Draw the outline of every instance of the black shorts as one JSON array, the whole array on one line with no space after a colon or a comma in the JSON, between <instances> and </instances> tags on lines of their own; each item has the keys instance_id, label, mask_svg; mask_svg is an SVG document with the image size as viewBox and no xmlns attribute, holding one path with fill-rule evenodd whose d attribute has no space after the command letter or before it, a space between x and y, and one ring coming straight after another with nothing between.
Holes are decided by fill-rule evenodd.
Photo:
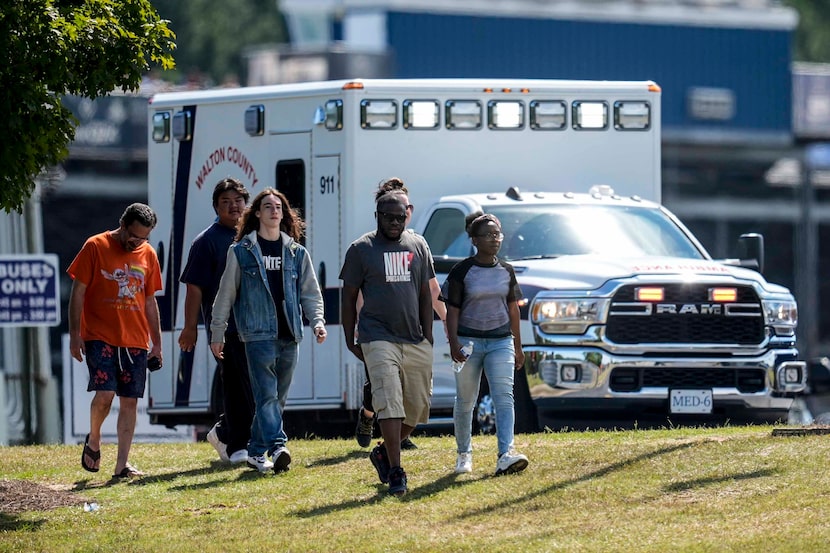
<instances>
[{"instance_id":1,"label":"black shorts","mask_svg":"<svg viewBox=\"0 0 830 553\"><path fill-rule=\"evenodd\" d=\"M86 360L89 373L89 381L87 391L114 391L119 397L142 398L144 394L148 351L140 348L125 348L113 346L102 341L93 340L85 342Z\"/></svg>"}]
</instances>

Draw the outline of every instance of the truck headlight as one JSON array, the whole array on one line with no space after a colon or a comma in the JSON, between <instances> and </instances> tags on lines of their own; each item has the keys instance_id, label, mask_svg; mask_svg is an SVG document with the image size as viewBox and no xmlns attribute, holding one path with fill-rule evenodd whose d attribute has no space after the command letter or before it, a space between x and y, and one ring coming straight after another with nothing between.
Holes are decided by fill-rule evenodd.
<instances>
[{"instance_id":1,"label":"truck headlight","mask_svg":"<svg viewBox=\"0 0 830 553\"><path fill-rule=\"evenodd\" d=\"M604 322L607 312L608 300L603 298L537 298L531 308L531 323L539 325L543 332L550 334L583 334L589 326Z\"/></svg>"},{"instance_id":2,"label":"truck headlight","mask_svg":"<svg viewBox=\"0 0 830 553\"><path fill-rule=\"evenodd\" d=\"M794 300L763 300L762 302L766 324L772 327L775 331L777 335L790 336L794 334L798 322L797 305Z\"/></svg>"}]
</instances>

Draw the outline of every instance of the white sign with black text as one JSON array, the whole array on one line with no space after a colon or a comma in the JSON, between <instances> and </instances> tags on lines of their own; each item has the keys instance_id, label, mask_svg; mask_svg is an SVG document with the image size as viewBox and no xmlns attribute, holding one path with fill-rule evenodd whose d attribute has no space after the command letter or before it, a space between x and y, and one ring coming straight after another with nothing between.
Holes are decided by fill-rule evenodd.
<instances>
[{"instance_id":1,"label":"white sign with black text","mask_svg":"<svg viewBox=\"0 0 830 553\"><path fill-rule=\"evenodd\" d=\"M58 257L56 254L16 254L14 255L0 255L0 326L22 327L55 326L60 323L60 309Z\"/></svg>"}]
</instances>

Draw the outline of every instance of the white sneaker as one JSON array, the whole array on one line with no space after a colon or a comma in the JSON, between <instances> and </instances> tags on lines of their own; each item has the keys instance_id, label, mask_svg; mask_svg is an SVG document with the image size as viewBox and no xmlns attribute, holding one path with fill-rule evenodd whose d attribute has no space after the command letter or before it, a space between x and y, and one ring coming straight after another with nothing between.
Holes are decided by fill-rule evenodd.
<instances>
[{"instance_id":1,"label":"white sneaker","mask_svg":"<svg viewBox=\"0 0 830 553\"><path fill-rule=\"evenodd\" d=\"M243 449L235 452L229 456L229 460L231 464L239 464L247 461L248 457L247 450Z\"/></svg>"},{"instance_id":2,"label":"white sneaker","mask_svg":"<svg viewBox=\"0 0 830 553\"><path fill-rule=\"evenodd\" d=\"M528 466L528 458L524 455L519 453L512 449L509 450L498 458L497 467L495 474L497 476L504 474L520 472Z\"/></svg>"},{"instance_id":3,"label":"white sneaker","mask_svg":"<svg viewBox=\"0 0 830 553\"><path fill-rule=\"evenodd\" d=\"M262 473L270 472L273 468L273 463L264 455L252 456L247 456L247 466Z\"/></svg>"},{"instance_id":4,"label":"white sneaker","mask_svg":"<svg viewBox=\"0 0 830 553\"><path fill-rule=\"evenodd\" d=\"M271 457L273 462L272 467L274 472L277 473L289 470L289 466L291 461L290 451L285 447L281 446L274 451Z\"/></svg>"},{"instance_id":5,"label":"white sneaker","mask_svg":"<svg viewBox=\"0 0 830 553\"><path fill-rule=\"evenodd\" d=\"M207 434L206 438L208 442L212 445L217 452L221 460L227 462L229 461L229 457L227 451L227 445L220 440L217 433L216 428L215 424Z\"/></svg>"},{"instance_id":6,"label":"white sneaker","mask_svg":"<svg viewBox=\"0 0 830 553\"><path fill-rule=\"evenodd\" d=\"M459 474L472 472L472 453L459 453L457 456L457 461L455 469L455 473Z\"/></svg>"}]
</instances>

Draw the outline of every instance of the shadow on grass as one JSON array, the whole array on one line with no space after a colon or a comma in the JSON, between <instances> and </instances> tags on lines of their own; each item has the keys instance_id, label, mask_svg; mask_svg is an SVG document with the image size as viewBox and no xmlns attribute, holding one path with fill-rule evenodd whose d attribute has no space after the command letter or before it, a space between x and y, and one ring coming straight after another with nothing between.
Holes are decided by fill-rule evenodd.
<instances>
[{"instance_id":1,"label":"shadow on grass","mask_svg":"<svg viewBox=\"0 0 830 553\"><path fill-rule=\"evenodd\" d=\"M611 464L605 467L572 479L556 483L518 498L477 509L470 510L454 517L459 520L486 514L490 515L495 509L513 508L516 503L529 501L554 491L562 490L579 483L593 480L627 468L640 462L688 448L703 442L690 442L662 448ZM506 478L516 477L520 475L503 475L498 478Z\"/></svg>"},{"instance_id":2,"label":"shadow on grass","mask_svg":"<svg viewBox=\"0 0 830 553\"><path fill-rule=\"evenodd\" d=\"M746 480L773 476L781 472L777 470L765 469L745 473L697 479L680 482L675 483L664 488L668 492L678 492L687 491L694 488L700 488L711 485L726 482Z\"/></svg>"},{"instance_id":3,"label":"shadow on grass","mask_svg":"<svg viewBox=\"0 0 830 553\"><path fill-rule=\"evenodd\" d=\"M326 457L317 459L307 464L308 468L332 466L358 459L368 459L369 455L369 450L357 450L346 454L335 457Z\"/></svg>"},{"instance_id":4,"label":"shadow on grass","mask_svg":"<svg viewBox=\"0 0 830 553\"><path fill-rule=\"evenodd\" d=\"M388 493L388 485L377 483L376 488L378 493L374 497L359 499L309 509L294 511L294 515L303 518L307 518L372 505L391 497ZM459 480L459 475L451 473L429 484L412 489L405 495L397 499L403 502L413 501L432 496L437 492L446 489L470 484L491 476L483 476L479 478L471 478L465 474L463 480Z\"/></svg>"},{"instance_id":5,"label":"shadow on grass","mask_svg":"<svg viewBox=\"0 0 830 553\"><path fill-rule=\"evenodd\" d=\"M112 477L108 480L98 482L87 479L76 481L73 487L74 491L103 488L115 485L125 485L140 486L162 482L171 482L181 478L193 476L199 476L230 471L235 471L241 468L237 465L231 465L221 461L212 461L209 466L184 471L180 471L158 474L148 474L142 477L128 478L124 478ZM227 482L227 480L215 480L209 487L216 485L220 485ZM180 486L181 489L191 488L194 486Z\"/></svg>"},{"instance_id":6,"label":"shadow on grass","mask_svg":"<svg viewBox=\"0 0 830 553\"><path fill-rule=\"evenodd\" d=\"M22 520L16 515L8 514L0 512L0 533L4 532L25 531L37 531L46 521L45 519L33 520Z\"/></svg>"},{"instance_id":7,"label":"shadow on grass","mask_svg":"<svg viewBox=\"0 0 830 553\"><path fill-rule=\"evenodd\" d=\"M274 477L275 475L271 470L261 473L256 470L252 470L248 467L243 465L228 468L242 469L234 480L239 481L251 481L263 478ZM188 484L170 487L170 491L178 491L200 489L209 489L213 487L222 486L228 484L229 479L217 479L212 481L195 484ZM280 473L275 476L277 477L288 472L286 470L285 473ZM205 471L206 474L211 471Z\"/></svg>"},{"instance_id":8,"label":"shadow on grass","mask_svg":"<svg viewBox=\"0 0 830 553\"><path fill-rule=\"evenodd\" d=\"M553 491L564 489L579 483L603 477L614 472L622 470L640 462L688 448L697 444L690 442L662 448L611 464L602 468L573 479L557 483L539 490L527 494L523 497L468 511L456 516L457 520L492 513L494 509L505 508L511 508L518 502L530 501ZM495 477L490 475L473 478L466 477L462 480L458 480L458 475L453 473L440 478L429 484L414 489L400 498L400 501L416 501L422 498L432 496L436 493L451 487L456 487ZM297 517L311 517L361 507L379 502L388 497L386 485L377 484L378 495L368 499L359 499L293 512ZM504 475L497 478L519 477L517 475Z\"/></svg>"}]
</instances>

